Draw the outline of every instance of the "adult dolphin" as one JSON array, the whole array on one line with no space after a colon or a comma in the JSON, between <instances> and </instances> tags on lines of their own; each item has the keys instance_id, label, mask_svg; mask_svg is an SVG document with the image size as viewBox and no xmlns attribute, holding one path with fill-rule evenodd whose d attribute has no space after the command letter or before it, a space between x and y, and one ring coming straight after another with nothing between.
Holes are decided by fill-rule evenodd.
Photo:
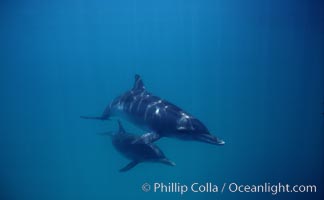
<instances>
[{"instance_id":1,"label":"adult dolphin","mask_svg":"<svg viewBox=\"0 0 324 200\"><path fill-rule=\"evenodd\" d=\"M162 137L171 137L186 140L192 140L199 141L216 145L222 145L226 142L211 134L204 124L199 120L187 112L181 109L177 106L159 97L153 95L146 90L140 75L135 75L135 80L133 88L122 95L114 99L106 108L100 117L81 116L81 118L88 119L108 120L111 116L116 116L124 118L130 121L139 127L149 132L144 134L137 140L133 143L151 143Z\"/></svg>"},{"instance_id":2,"label":"adult dolphin","mask_svg":"<svg viewBox=\"0 0 324 200\"><path fill-rule=\"evenodd\" d=\"M162 151L157 145L150 143L149 144L137 143L134 144L134 140L138 140L139 136L126 132L122 125L120 121L118 121L119 129L117 132L113 132L101 133L103 134L111 136L112 143L116 150L122 154L122 155L131 160L131 162L118 171L123 172L130 170L138 164L144 162L154 162L161 163L172 166L176 165L175 163L167 158Z\"/></svg>"}]
</instances>

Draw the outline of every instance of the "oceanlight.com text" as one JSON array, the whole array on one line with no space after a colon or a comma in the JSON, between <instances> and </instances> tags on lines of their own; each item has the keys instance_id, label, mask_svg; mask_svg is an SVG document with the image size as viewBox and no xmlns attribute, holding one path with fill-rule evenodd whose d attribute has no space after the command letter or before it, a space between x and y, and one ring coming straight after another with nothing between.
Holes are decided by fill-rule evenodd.
<instances>
[{"instance_id":1,"label":"oceanlight.com text","mask_svg":"<svg viewBox=\"0 0 324 200\"><path fill-rule=\"evenodd\" d=\"M152 183L144 183L141 188L143 192L166 193L178 193L182 195L189 192L194 193L223 193L227 192L232 193L268 193L272 195L277 195L280 193L317 193L317 185L296 185L284 184L280 182L275 184L272 184L268 182L261 184L244 184L233 182L229 183L215 184L217 183L208 182L204 183L194 182L190 184L185 184L177 182L170 182L166 183L162 182L156 182Z\"/></svg>"}]
</instances>

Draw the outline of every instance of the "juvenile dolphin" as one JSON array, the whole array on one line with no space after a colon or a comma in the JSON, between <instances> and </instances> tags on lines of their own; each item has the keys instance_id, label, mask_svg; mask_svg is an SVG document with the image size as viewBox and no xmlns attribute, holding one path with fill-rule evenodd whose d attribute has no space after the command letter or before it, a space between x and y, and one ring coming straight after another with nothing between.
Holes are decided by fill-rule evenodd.
<instances>
[{"instance_id":1,"label":"juvenile dolphin","mask_svg":"<svg viewBox=\"0 0 324 200\"><path fill-rule=\"evenodd\" d=\"M175 166L175 163L167 158L162 151L157 145L151 143L147 144L139 143L134 144L133 141L138 139L139 136L131 134L126 132L122 125L120 121L118 121L119 126L119 130L114 133L109 132L102 134L107 134L111 136L113 145L117 151L127 158L131 160L131 162L118 171L123 172L130 170L138 164L142 162L156 162L161 163L172 166Z\"/></svg>"},{"instance_id":2,"label":"juvenile dolphin","mask_svg":"<svg viewBox=\"0 0 324 200\"><path fill-rule=\"evenodd\" d=\"M146 90L140 75L135 75L135 80L133 88L122 95L114 99L106 108L100 117L95 117L81 116L82 118L91 119L108 120L110 117L115 116L125 118L144 130L148 131L148 133L144 134L137 140L133 143L151 143L162 137L171 137L186 140L192 140L199 141L216 145L222 145L226 143L224 141L211 134L202 122L187 112L181 109L175 105L159 97L153 95Z\"/></svg>"}]
</instances>

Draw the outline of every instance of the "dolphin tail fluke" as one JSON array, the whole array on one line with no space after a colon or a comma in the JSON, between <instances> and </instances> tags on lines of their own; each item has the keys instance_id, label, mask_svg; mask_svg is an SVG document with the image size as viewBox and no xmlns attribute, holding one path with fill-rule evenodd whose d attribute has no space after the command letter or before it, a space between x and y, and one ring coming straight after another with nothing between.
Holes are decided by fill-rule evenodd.
<instances>
[{"instance_id":1,"label":"dolphin tail fluke","mask_svg":"<svg viewBox=\"0 0 324 200\"><path fill-rule=\"evenodd\" d=\"M119 172L124 172L128 171L134 167L140 162L137 161L132 161L129 163L124 167L119 170Z\"/></svg>"},{"instance_id":2,"label":"dolphin tail fluke","mask_svg":"<svg viewBox=\"0 0 324 200\"><path fill-rule=\"evenodd\" d=\"M172 166L176 166L176 163L166 158L162 159L161 158L160 162L167 165Z\"/></svg>"},{"instance_id":3,"label":"dolphin tail fluke","mask_svg":"<svg viewBox=\"0 0 324 200\"><path fill-rule=\"evenodd\" d=\"M107 118L102 116L98 117L97 115L97 117L93 116L81 116L79 117L83 119L87 119L102 120L110 120Z\"/></svg>"}]
</instances>

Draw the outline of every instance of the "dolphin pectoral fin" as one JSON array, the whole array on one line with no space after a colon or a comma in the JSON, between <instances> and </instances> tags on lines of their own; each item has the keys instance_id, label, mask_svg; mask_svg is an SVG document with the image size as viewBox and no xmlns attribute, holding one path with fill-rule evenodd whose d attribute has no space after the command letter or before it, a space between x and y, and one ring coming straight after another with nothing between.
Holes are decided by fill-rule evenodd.
<instances>
[{"instance_id":1,"label":"dolphin pectoral fin","mask_svg":"<svg viewBox=\"0 0 324 200\"><path fill-rule=\"evenodd\" d=\"M125 172L131 169L136 166L139 162L137 161L132 161L129 163L124 167L119 170L119 172Z\"/></svg>"},{"instance_id":2,"label":"dolphin pectoral fin","mask_svg":"<svg viewBox=\"0 0 324 200\"><path fill-rule=\"evenodd\" d=\"M159 138L160 140L160 135L154 132L150 132L145 134L144 134L137 139L136 139L131 143L134 144L147 144L152 143L158 140Z\"/></svg>"},{"instance_id":3,"label":"dolphin pectoral fin","mask_svg":"<svg viewBox=\"0 0 324 200\"><path fill-rule=\"evenodd\" d=\"M158 161L160 162L167 165L172 166L176 166L176 163L166 158L162 159Z\"/></svg>"}]
</instances>

